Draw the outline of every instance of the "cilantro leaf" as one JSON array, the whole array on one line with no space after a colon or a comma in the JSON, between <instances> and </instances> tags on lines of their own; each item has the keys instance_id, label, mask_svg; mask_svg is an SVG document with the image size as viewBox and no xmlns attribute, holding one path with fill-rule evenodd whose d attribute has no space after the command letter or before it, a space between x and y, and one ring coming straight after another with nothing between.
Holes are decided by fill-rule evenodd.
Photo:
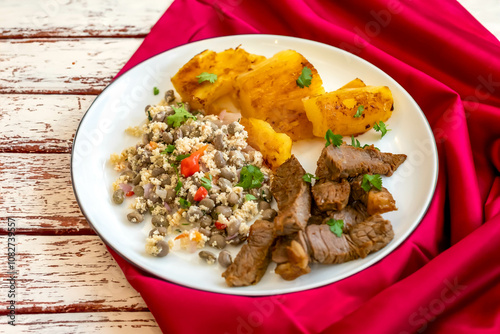
<instances>
[{"instance_id":1,"label":"cilantro leaf","mask_svg":"<svg viewBox=\"0 0 500 334\"><path fill-rule=\"evenodd\" d=\"M353 135L351 137L351 145L354 147L361 148L361 146L359 140L355 139ZM363 148L366 146L367 146L369 145L365 145Z\"/></svg>"},{"instance_id":2,"label":"cilantro leaf","mask_svg":"<svg viewBox=\"0 0 500 334\"><path fill-rule=\"evenodd\" d=\"M161 151L160 154L163 154L172 153L175 149L176 148L175 145L167 145L167 146L164 151Z\"/></svg>"},{"instance_id":3,"label":"cilantro leaf","mask_svg":"<svg viewBox=\"0 0 500 334\"><path fill-rule=\"evenodd\" d=\"M198 79L198 83L201 83L205 81L208 81L213 84L218 78L219 77L215 74L204 72L199 75L195 77Z\"/></svg>"},{"instance_id":4,"label":"cilantro leaf","mask_svg":"<svg viewBox=\"0 0 500 334\"><path fill-rule=\"evenodd\" d=\"M303 67L301 74L297 80L296 81L297 84L300 88L309 87L311 83L312 77L311 73L312 75L311 69L310 69L307 67Z\"/></svg>"},{"instance_id":5,"label":"cilantro leaf","mask_svg":"<svg viewBox=\"0 0 500 334\"><path fill-rule=\"evenodd\" d=\"M178 180L177 184L175 188L176 195L178 194L183 185L182 181Z\"/></svg>"},{"instance_id":6,"label":"cilantro leaf","mask_svg":"<svg viewBox=\"0 0 500 334\"><path fill-rule=\"evenodd\" d=\"M379 190L381 190L382 186L382 180L380 175L378 174L371 175L367 174L364 174L361 186L367 193L372 187L374 187Z\"/></svg>"},{"instance_id":7,"label":"cilantro leaf","mask_svg":"<svg viewBox=\"0 0 500 334\"><path fill-rule=\"evenodd\" d=\"M246 194L245 196L245 200L248 201L255 200L258 199L254 196L250 194Z\"/></svg>"},{"instance_id":8,"label":"cilantro leaf","mask_svg":"<svg viewBox=\"0 0 500 334\"><path fill-rule=\"evenodd\" d=\"M148 116L148 120L150 121L154 120L153 119L151 115L149 109L147 112Z\"/></svg>"},{"instance_id":9,"label":"cilantro leaf","mask_svg":"<svg viewBox=\"0 0 500 334\"><path fill-rule=\"evenodd\" d=\"M372 146L373 145L366 144L361 148L365 149L364 148ZM377 147L374 146L372 147L380 151L381 150Z\"/></svg>"},{"instance_id":10,"label":"cilantro leaf","mask_svg":"<svg viewBox=\"0 0 500 334\"><path fill-rule=\"evenodd\" d=\"M327 142L325 145L325 147L330 146L328 145L333 145L337 147L341 145L343 143L342 139L342 135L336 135L329 129L328 129L325 135L325 138Z\"/></svg>"},{"instance_id":11,"label":"cilantro leaf","mask_svg":"<svg viewBox=\"0 0 500 334\"><path fill-rule=\"evenodd\" d=\"M183 104L180 104L180 107L175 107L173 104L172 107L174 110L174 115L168 116L167 119L167 124L173 126L174 128L178 127L188 119L190 118L196 120L197 118L185 109Z\"/></svg>"},{"instance_id":12,"label":"cilantro leaf","mask_svg":"<svg viewBox=\"0 0 500 334\"><path fill-rule=\"evenodd\" d=\"M202 177L200 180L201 180L201 184L207 191L211 189L212 187L212 176L213 175L209 174L209 178Z\"/></svg>"},{"instance_id":13,"label":"cilantro leaf","mask_svg":"<svg viewBox=\"0 0 500 334\"><path fill-rule=\"evenodd\" d=\"M314 174L307 173L306 174L302 176L302 179L306 182L311 183L312 181L312 179L318 180L319 178L313 175Z\"/></svg>"},{"instance_id":14,"label":"cilantro leaf","mask_svg":"<svg viewBox=\"0 0 500 334\"><path fill-rule=\"evenodd\" d=\"M160 91L159 90L157 87L154 87L153 90L154 95L158 95Z\"/></svg>"},{"instance_id":15,"label":"cilantro leaf","mask_svg":"<svg viewBox=\"0 0 500 334\"><path fill-rule=\"evenodd\" d=\"M264 175L258 167L252 165L248 165L243 167L240 173L240 182L235 185L247 189L258 188L262 186L262 182L264 179Z\"/></svg>"},{"instance_id":16,"label":"cilantro leaf","mask_svg":"<svg viewBox=\"0 0 500 334\"><path fill-rule=\"evenodd\" d=\"M179 199L180 205L183 208L189 208L191 205L191 203L185 199L183 198L181 198Z\"/></svg>"},{"instance_id":17,"label":"cilantro leaf","mask_svg":"<svg viewBox=\"0 0 500 334\"><path fill-rule=\"evenodd\" d=\"M352 117L357 118L358 118L362 116L363 115L364 107L365 106L361 105L359 106L358 106L357 110L354 116Z\"/></svg>"},{"instance_id":18,"label":"cilantro leaf","mask_svg":"<svg viewBox=\"0 0 500 334\"><path fill-rule=\"evenodd\" d=\"M337 237L341 237L343 232L344 223L343 220L329 219L326 224L329 225L330 229L330 231L336 235Z\"/></svg>"},{"instance_id":19,"label":"cilantro leaf","mask_svg":"<svg viewBox=\"0 0 500 334\"><path fill-rule=\"evenodd\" d=\"M381 138L383 138L388 131L391 131L391 129L387 129L386 126L383 121L381 121L378 123L378 125L376 121L373 127L375 130L375 131L379 132L380 130L381 134Z\"/></svg>"},{"instance_id":20,"label":"cilantro leaf","mask_svg":"<svg viewBox=\"0 0 500 334\"><path fill-rule=\"evenodd\" d=\"M189 154L183 154L181 155L177 155L176 157L176 161L182 161L184 159L189 157L191 155Z\"/></svg>"}]
</instances>

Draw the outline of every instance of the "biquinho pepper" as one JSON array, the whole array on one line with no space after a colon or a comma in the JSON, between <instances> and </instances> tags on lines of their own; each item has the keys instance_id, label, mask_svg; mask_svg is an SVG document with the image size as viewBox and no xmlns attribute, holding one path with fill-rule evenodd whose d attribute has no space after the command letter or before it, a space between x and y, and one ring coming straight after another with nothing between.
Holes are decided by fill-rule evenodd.
<instances>
[{"instance_id":1,"label":"biquinho pepper","mask_svg":"<svg viewBox=\"0 0 500 334\"><path fill-rule=\"evenodd\" d=\"M204 199L208 194L208 191L202 186L201 185L195 194L193 198L196 201L200 201Z\"/></svg>"},{"instance_id":2,"label":"biquinho pepper","mask_svg":"<svg viewBox=\"0 0 500 334\"><path fill-rule=\"evenodd\" d=\"M180 169L181 173L184 177L188 177L199 171L199 164L198 162L200 158L204 153L205 150L207 149L208 145L206 145L194 152L188 157L182 160L180 165Z\"/></svg>"}]
</instances>

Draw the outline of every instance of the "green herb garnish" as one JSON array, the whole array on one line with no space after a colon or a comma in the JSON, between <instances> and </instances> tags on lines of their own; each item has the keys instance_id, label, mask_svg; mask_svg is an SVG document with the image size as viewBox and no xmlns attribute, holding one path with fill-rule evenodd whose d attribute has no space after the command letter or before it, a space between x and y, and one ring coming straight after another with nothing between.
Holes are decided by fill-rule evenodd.
<instances>
[{"instance_id":1,"label":"green herb garnish","mask_svg":"<svg viewBox=\"0 0 500 334\"><path fill-rule=\"evenodd\" d=\"M351 137L351 145L354 147L361 148L361 146L359 140L355 139L353 135ZM366 144L363 148L367 146Z\"/></svg>"},{"instance_id":2,"label":"green herb garnish","mask_svg":"<svg viewBox=\"0 0 500 334\"><path fill-rule=\"evenodd\" d=\"M311 183L312 181L312 179L318 180L319 178L310 173L306 173L306 174L302 176L302 179L306 182Z\"/></svg>"},{"instance_id":3,"label":"green herb garnish","mask_svg":"<svg viewBox=\"0 0 500 334\"><path fill-rule=\"evenodd\" d=\"M335 135L329 128L326 133L324 138L325 138L327 142L325 145L325 147L330 146L328 145L333 145L337 147L341 145L343 143L342 139L342 135Z\"/></svg>"},{"instance_id":4,"label":"green herb garnish","mask_svg":"<svg viewBox=\"0 0 500 334\"><path fill-rule=\"evenodd\" d=\"M148 116L148 120L150 121L154 120L153 119L151 115L149 109L147 112Z\"/></svg>"},{"instance_id":5,"label":"green herb garnish","mask_svg":"<svg viewBox=\"0 0 500 334\"><path fill-rule=\"evenodd\" d=\"M252 165L248 165L243 167L240 173L240 182L236 185L244 188L245 189L258 188L262 186L262 182L264 178L264 175L258 167Z\"/></svg>"},{"instance_id":6,"label":"green herb garnish","mask_svg":"<svg viewBox=\"0 0 500 334\"><path fill-rule=\"evenodd\" d=\"M158 95L160 91L159 90L157 87L154 87L153 90L154 95Z\"/></svg>"},{"instance_id":7,"label":"green herb garnish","mask_svg":"<svg viewBox=\"0 0 500 334\"><path fill-rule=\"evenodd\" d=\"M189 208L191 205L191 203L185 199L184 198L180 198L179 201L181 207L184 208Z\"/></svg>"},{"instance_id":8,"label":"green herb garnish","mask_svg":"<svg viewBox=\"0 0 500 334\"><path fill-rule=\"evenodd\" d=\"M176 161L182 161L184 159L189 157L191 155L189 154L180 154L182 155L177 155L176 157Z\"/></svg>"},{"instance_id":9,"label":"green herb garnish","mask_svg":"<svg viewBox=\"0 0 500 334\"><path fill-rule=\"evenodd\" d=\"M209 174L209 178L202 177L200 180L201 180L201 184L207 191L211 189L212 187L212 176L213 175Z\"/></svg>"},{"instance_id":10,"label":"green herb garnish","mask_svg":"<svg viewBox=\"0 0 500 334\"><path fill-rule=\"evenodd\" d=\"M173 126L174 128L178 127L188 119L190 118L196 120L197 118L185 109L183 104L180 104L180 106L176 108L173 104L172 107L174 110L175 114L167 117L167 124Z\"/></svg>"},{"instance_id":11,"label":"green herb garnish","mask_svg":"<svg viewBox=\"0 0 500 334\"><path fill-rule=\"evenodd\" d=\"M177 184L175 188L176 195L180 192L180 188L181 189L183 185L182 181L178 180Z\"/></svg>"},{"instance_id":12,"label":"green herb garnish","mask_svg":"<svg viewBox=\"0 0 500 334\"><path fill-rule=\"evenodd\" d=\"M311 69L310 69L307 67L303 67L301 74L297 80L296 81L297 84L300 88L309 87L311 83L312 77L311 73L312 75Z\"/></svg>"},{"instance_id":13,"label":"green herb garnish","mask_svg":"<svg viewBox=\"0 0 500 334\"><path fill-rule=\"evenodd\" d=\"M382 186L382 180L380 175L378 174L371 175L367 174L364 174L361 186L364 191L368 192L372 187L372 186L379 190L381 190Z\"/></svg>"},{"instance_id":14,"label":"green herb garnish","mask_svg":"<svg viewBox=\"0 0 500 334\"><path fill-rule=\"evenodd\" d=\"M383 121L380 121L377 125L377 122L376 122L373 127L375 131L380 132L381 132L381 138L383 138L388 131L391 131L391 129L387 129L386 126Z\"/></svg>"},{"instance_id":15,"label":"green herb garnish","mask_svg":"<svg viewBox=\"0 0 500 334\"><path fill-rule=\"evenodd\" d=\"M357 110L354 116L352 117L357 118L358 118L362 116L363 115L364 107L365 106L361 105L359 106L358 106Z\"/></svg>"},{"instance_id":16,"label":"green herb garnish","mask_svg":"<svg viewBox=\"0 0 500 334\"><path fill-rule=\"evenodd\" d=\"M198 79L198 83L201 83L205 81L208 81L213 84L217 79L219 77L215 74L204 72L199 75L195 77Z\"/></svg>"},{"instance_id":17,"label":"green herb garnish","mask_svg":"<svg viewBox=\"0 0 500 334\"><path fill-rule=\"evenodd\" d=\"M245 197L246 201L256 200L257 198L254 196L250 194L246 194Z\"/></svg>"},{"instance_id":18,"label":"green herb garnish","mask_svg":"<svg viewBox=\"0 0 500 334\"><path fill-rule=\"evenodd\" d=\"M343 220L329 219L326 224L329 225L330 229L330 231L336 235L337 237L341 237L343 232L344 223Z\"/></svg>"},{"instance_id":19,"label":"green herb garnish","mask_svg":"<svg viewBox=\"0 0 500 334\"><path fill-rule=\"evenodd\" d=\"M172 153L175 149L176 148L175 145L166 145L168 146L164 149L166 150L161 151L160 154L163 154Z\"/></svg>"}]
</instances>

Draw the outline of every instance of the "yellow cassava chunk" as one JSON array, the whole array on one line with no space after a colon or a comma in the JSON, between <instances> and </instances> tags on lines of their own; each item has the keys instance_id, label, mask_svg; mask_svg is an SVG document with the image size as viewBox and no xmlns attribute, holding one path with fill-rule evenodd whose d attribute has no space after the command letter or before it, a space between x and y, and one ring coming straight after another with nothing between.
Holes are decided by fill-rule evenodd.
<instances>
[{"instance_id":1,"label":"yellow cassava chunk","mask_svg":"<svg viewBox=\"0 0 500 334\"><path fill-rule=\"evenodd\" d=\"M311 123L308 119L302 102L303 98L324 93L320 76L312 64L298 52L291 50L284 50L257 65L252 70L237 76L235 84L239 105L243 117L265 120L278 132L286 133L294 141L313 137ZM305 66L311 70L311 83L308 87L300 88L296 82Z\"/></svg>"},{"instance_id":2,"label":"yellow cassava chunk","mask_svg":"<svg viewBox=\"0 0 500 334\"><path fill-rule=\"evenodd\" d=\"M347 88L304 99L303 101L308 119L312 122L314 135L318 137L323 137L328 129L331 129L333 133L345 136L361 134L372 128L375 122L386 121L391 117L393 108L393 99L392 94L389 88L385 86L366 86L358 88ZM360 105L364 108L360 117L354 117Z\"/></svg>"},{"instance_id":3,"label":"yellow cassava chunk","mask_svg":"<svg viewBox=\"0 0 500 334\"><path fill-rule=\"evenodd\" d=\"M213 102L224 96L233 94L233 84L236 76L249 70L252 65L257 64L266 59L265 57L251 54L240 48L236 48L217 53L210 50L206 50L195 56L180 69L171 79L175 89L182 98L183 101L187 101L195 109L204 109L209 113L218 113L219 111L215 106L211 108ZM200 83L197 77L204 72L217 75L217 80L213 83L206 81Z\"/></svg>"},{"instance_id":4,"label":"yellow cassava chunk","mask_svg":"<svg viewBox=\"0 0 500 334\"><path fill-rule=\"evenodd\" d=\"M262 120L251 118L242 118L240 122L248 133L248 144L262 153L265 162L274 170L291 157L292 140L289 136L283 133L276 133L270 124Z\"/></svg>"},{"instance_id":5,"label":"yellow cassava chunk","mask_svg":"<svg viewBox=\"0 0 500 334\"><path fill-rule=\"evenodd\" d=\"M340 88L341 89L351 88L355 88L366 87L366 85L361 79L357 78L349 82Z\"/></svg>"}]
</instances>

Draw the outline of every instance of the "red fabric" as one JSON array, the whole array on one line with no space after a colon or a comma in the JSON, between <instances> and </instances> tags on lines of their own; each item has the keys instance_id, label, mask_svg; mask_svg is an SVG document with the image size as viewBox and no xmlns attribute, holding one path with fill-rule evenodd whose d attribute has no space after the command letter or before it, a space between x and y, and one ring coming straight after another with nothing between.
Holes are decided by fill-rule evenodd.
<instances>
[{"instance_id":1,"label":"red fabric","mask_svg":"<svg viewBox=\"0 0 500 334\"><path fill-rule=\"evenodd\" d=\"M151 277L132 266L112 252L132 286L139 291L165 333L409 333L413 332L442 333L500 333L500 43L454 0L423 1L357 0L333 1L309 0L254 1L244 0L177 0L169 8L122 71L157 53L185 43L206 38L234 34L263 33L287 35L315 40L345 49L375 64L398 81L418 102L432 126L438 146L440 169L436 192L426 216L416 230L401 246L379 263L351 277L327 286L308 291L272 297L246 297L225 295L193 290Z\"/></svg>"}]
</instances>

